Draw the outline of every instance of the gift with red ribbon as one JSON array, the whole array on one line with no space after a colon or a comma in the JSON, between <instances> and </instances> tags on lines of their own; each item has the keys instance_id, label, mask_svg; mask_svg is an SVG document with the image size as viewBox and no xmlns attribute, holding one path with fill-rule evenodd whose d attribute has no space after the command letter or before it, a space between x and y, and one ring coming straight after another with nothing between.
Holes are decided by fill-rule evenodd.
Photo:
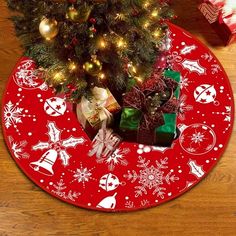
<instances>
[{"instance_id":1,"label":"gift with red ribbon","mask_svg":"<svg viewBox=\"0 0 236 236\"><path fill-rule=\"evenodd\" d=\"M203 0L203 1L199 6L200 10L208 21L216 31L219 34L226 44L229 44L233 42L236 42L236 1L234 0Z\"/></svg>"},{"instance_id":2,"label":"gift with red ribbon","mask_svg":"<svg viewBox=\"0 0 236 236\"><path fill-rule=\"evenodd\" d=\"M179 86L180 74L174 71L166 70L163 75L152 77L141 85L132 87L130 91L126 92L123 97L123 108L120 123L120 127L122 134L122 136L125 140L151 145L170 146L176 134L176 116L178 109Z\"/></svg>"}]
</instances>

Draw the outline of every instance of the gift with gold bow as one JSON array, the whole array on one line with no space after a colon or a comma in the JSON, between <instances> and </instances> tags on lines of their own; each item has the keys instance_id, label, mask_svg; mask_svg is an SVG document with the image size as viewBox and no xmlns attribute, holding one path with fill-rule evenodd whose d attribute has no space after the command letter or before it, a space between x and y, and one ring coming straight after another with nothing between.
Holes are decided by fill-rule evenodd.
<instances>
[{"instance_id":1,"label":"gift with gold bow","mask_svg":"<svg viewBox=\"0 0 236 236\"><path fill-rule=\"evenodd\" d=\"M85 130L88 135L91 139L95 136L105 120L107 125L111 124L111 123L113 119L113 115L119 111L121 109L120 106L108 88L98 87L96 86L91 89L91 97L87 98L86 97L82 97L80 103L78 104L76 109L77 117L80 123Z\"/></svg>"},{"instance_id":2,"label":"gift with gold bow","mask_svg":"<svg viewBox=\"0 0 236 236\"><path fill-rule=\"evenodd\" d=\"M135 142L151 145L170 146L176 134L176 120L178 108L178 101L180 90L179 86L180 74L174 71L166 70L163 74L149 79L141 85L132 87L130 91L126 92L123 97L123 106L120 124L121 134L124 139Z\"/></svg>"}]
</instances>

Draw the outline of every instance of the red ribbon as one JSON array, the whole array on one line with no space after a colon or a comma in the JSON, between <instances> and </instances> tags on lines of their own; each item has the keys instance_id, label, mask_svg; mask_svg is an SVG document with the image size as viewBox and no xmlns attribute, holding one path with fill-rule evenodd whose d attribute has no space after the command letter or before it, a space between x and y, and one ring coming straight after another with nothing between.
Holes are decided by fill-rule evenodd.
<instances>
[{"instance_id":1,"label":"red ribbon","mask_svg":"<svg viewBox=\"0 0 236 236\"><path fill-rule=\"evenodd\" d=\"M165 124L163 113L176 113L178 108L178 101L174 96L174 92L178 86L177 82L169 78L159 77L160 78L155 77L150 79L141 86L140 87L136 86L131 89L131 90L124 95L123 100L123 106L133 108L142 111L142 116L139 127L138 136L138 140L142 139L142 143L147 138L144 134L153 134L152 136L153 144L155 141L155 128L156 128ZM153 96L153 94L158 93L165 95L168 90L170 97L158 107L156 107L155 111L150 112L150 105L148 99L149 96ZM146 138L141 138L143 134ZM147 139L146 142L149 141L151 137L150 136L148 141Z\"/></svg>"}]
</instances>

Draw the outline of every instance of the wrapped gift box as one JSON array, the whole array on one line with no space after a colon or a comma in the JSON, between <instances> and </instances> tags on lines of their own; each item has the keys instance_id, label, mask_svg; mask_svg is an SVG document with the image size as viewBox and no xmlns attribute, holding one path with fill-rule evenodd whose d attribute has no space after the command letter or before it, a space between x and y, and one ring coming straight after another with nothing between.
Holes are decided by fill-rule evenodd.
<instances>
[{"instance_id":1,"label":"wrapped gift box","mask_svg":"<svg viewBox=\"0 0 236 236\"><path fill-rule=\"evenodd\" d=\"M80 123L85 130L85 131L90 138L93 139L102 125L103 121L106 121L107 125L111 123L113 119L113 115L117 113L121 108L120 106L108 88L96 87L94 87L91 91L92 96L90 98L82 97L81 102L77 105L76 109L77 117Z\"/></svg>"},{"instance_id":2,"label":"wrapped gift box","mask_svg":"<svg viewBox=\"0 0 236 236\"><path fill-rule=\"evenodd\" d=\"M202 12L205 17L215 30L223 40L225 43L227 45L231 43L236 42L236 0L204 0L199 6L200 11Z\"/></svg>"},{"instance_id":3,"label":"wrapped gift box","mask_svg":"<svg viewBox=\"0 0 236 236\"><path fill-rule=\"evenodd\" d=\"M171 145L176 135L176 123L178 104L178 100L180 92L179 84L180 80L180 73L169 70L164 71L164 79L153 81L151 79L144 83L140 88L136 87L133 88L124 95L124 105L122 111L120 123L121 136L126 140L150 145L167 146ZM154 110L148 108L154 104ZM152 100L150 104L148 102L148 100Z\"/></svg>"}]
</instances>

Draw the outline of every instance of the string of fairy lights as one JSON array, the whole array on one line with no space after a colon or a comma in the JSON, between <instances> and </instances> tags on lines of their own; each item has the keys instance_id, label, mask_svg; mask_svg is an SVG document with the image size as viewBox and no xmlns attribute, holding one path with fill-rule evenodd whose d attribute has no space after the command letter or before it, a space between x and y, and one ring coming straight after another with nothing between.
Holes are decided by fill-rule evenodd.
<instances>
[{"instance_id":1,"label":"string of fairy lights","mask_svg":"<svg viewBox=\"0 0 236 236\"><path fill-rule=\"evenodd\" d=\"M100 34L95 27L96 23L96 19L91 16L92 9L93 6L84 4L82 7L76 8L74 0L67 0L70 4L65 13L65 19L76 24L81 24L87 22L91 24L89 31L89 37L96 38L96 48L101 52L110 48L111 44L113 50L116 50L121 59L126 54L125 52L129 50L129 46L134 42L129 42L125 37L118 34L109 28L106 34ZM101 80L105 80L107 76L105 71L103 71L103 63L99 59L97 55L91 55L90 59L81 65L76 61L68 57L67 69L57 68L56 71L52 70L51 73L47 73L49 83L53 86L61 85L67 82L67 73L75 73L78 69L89 75L89 76L96 77ZM156 43L157 47L165 35L165 30L161 27L154 27L156 22L160 25L162 8L160 7L154 7L153 0L146 0L142 2L142 10L146 11L148 16L140 22L142 29L149 32L152 42ZM54 18L43 17L39 24L39 31L42 37L47 41L53 41L58 35L60 28L60 23ZM144 79L140 73L138 66L131 61L126 61L125 66L128 76L135 78L137 81L142 82ZM123 12L119 12L113 16L116 21L124 21L126 17L130 17ZM97 3L102 3L107 2L104 0L96 0Z\"/></svg>"}]
</instances>

